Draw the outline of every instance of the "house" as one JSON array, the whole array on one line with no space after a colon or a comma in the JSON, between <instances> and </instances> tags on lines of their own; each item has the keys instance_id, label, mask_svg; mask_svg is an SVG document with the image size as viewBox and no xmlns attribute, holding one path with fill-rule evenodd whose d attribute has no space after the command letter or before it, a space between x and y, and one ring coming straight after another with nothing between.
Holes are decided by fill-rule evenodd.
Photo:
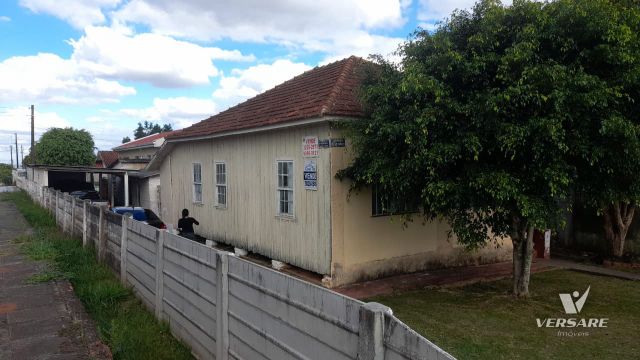
<instances>
[{"instance_id":1,"label":"house","mask_svg":"<svg viewBox=\"0 0 640 360\"><path fill-rule=\"evenodd\" d=\"M160 212L160 199L159 195L160 187L160 175L156 172L143 172L152 158L160 148L164 142L166 137L175 134L179 133L179 130L176 131L159 133L140 138L123 144L112 149L117 155L118 161L113 167L114 169L135 170L143 171L138 177L133 178L129 186L130 192L129 197L131 206L139 206L153 210L156 214Z\"/></svg>"},{"instance_id":2,"label":"house","mask_svg":"<svg viewBox=\"0 0 640 360\"><path fill-rule=\"evenodd\" d=\"M362 58L351 57L346 59L310 70L251 99L169 136L149 165L148 170L159 171L161 180L161 217L168 223L176 223L184 207L201 223L195 231L206 237L323 275L328 286L336 286L395 273L410 272L431 268L508 260L511 255L509 241L500 247L493 246L473 252L466 251L452 238L448 238L449 227L445 221L412 222L405 229L400 222L382 211L371 189L348 196L349 182L337 180L335 174L353 161L349 140L337 125L344 122L357 121L365 116L357 96Z\"/></svg>"},{"instance_id":3,"label":"house","mask_svg":"<svg viewBox=\"0 0 640 360\"><path fill-rule=\"evenodd\" d=\"M118 153L114 151L98 151L96 158L96 162L95 167L98 168L113 168L118 162Z\"/></svg>"}]
</instances>

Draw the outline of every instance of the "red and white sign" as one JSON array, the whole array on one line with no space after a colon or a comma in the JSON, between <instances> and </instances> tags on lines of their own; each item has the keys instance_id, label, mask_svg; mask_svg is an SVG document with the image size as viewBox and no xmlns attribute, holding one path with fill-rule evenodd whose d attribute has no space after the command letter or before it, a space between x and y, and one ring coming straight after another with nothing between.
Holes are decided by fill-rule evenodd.
<instances>
[{"instance_id":1,"label":"red and white sign","mask_svg":"<svg viewBox=\"0 0 640 360\"><path fill-rule=\"evenodd\" d=\"M318 157L319 155L319 144L318 137L305 137L304 136L302 145L303 157L308 158L314 157Z\"/></svg>"}]
</instances>

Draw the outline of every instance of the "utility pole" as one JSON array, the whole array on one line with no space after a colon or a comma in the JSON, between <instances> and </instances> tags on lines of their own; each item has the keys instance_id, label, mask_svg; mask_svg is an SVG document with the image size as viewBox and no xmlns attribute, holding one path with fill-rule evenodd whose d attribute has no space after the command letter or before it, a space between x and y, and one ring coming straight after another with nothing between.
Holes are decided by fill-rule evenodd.
<instances>
[{"instance_id":1,"label":"utility pole","mask_svg":"<svg viewBox=\"0 0 640 360\"><path fill-rule=\"evenodd\" d=\"M19 149L18 148L17 133L15 133L15 143L16 161L16 169L20 168L19 167L19 152L18 154Z\"/></svg>"},{"instance_id":2,"label":"utility pole","mask_svg":"<svg viewBox=\"0 0 640 360\"><path fill-rule=\"evenodd\" d=\"M22 144L20 145L21 149L21 162L24 169L24 149Z\"/></svg>"},{"instance_id":3,"label":"utility pole","mask_svg":"<svg viewBox=\"0 0 640 360\"><path fill-rule=\"evenodd\" d=\"M11 162L11 166L13 170L13 163L14 165L13 158L13 145L10 145Z\"/></svg>"},{"instance_id":4,"label":"utility pole","mask_svg":"<svg viewBox=\"0 0 640 360\"><path fill-rule=\"evenodd\" d=\"M31 146L30 151L32 159L32 163L36 164L35 157L35 144L34 125L34 105L30 105L31 115Z\"/></svg>"}]
</instances>

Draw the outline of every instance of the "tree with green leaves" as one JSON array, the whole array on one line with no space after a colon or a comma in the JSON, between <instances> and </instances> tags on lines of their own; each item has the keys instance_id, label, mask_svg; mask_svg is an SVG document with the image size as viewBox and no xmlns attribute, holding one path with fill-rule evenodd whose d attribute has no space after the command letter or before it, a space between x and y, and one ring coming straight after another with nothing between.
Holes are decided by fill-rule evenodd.
<instances>
[{"instance_id":1,"label":"tree with green leaves","mask_svg":"<svg viewBox=\"0 0 640 360\"><path fill-rule=\"evenodd\" d=\"M159 124L147 121L144 121L144 123L138 123L138 127L134 131L134 139L139 139L143 137L164 132L172 131L172 127L171 124L165 124L161 126Z\"/></svg>"},{"instance_id":2,"label":"tree with green leaves","mask_svg":"<svg viewBox=\"0 0 640 360\"><path fill-rule=\"evenodd\" d=\"M572 185L585 192L591 181L578 182L578 177L588 176L588 168L578 164L579 157L590 164L603 149L594 143L604 121L595 115L586 116L594 106L606 113L616 88L602 73L603 57L616 54L627 56L623 48L607 52L609 46L624 47L624 38L611 38L628 26L637 29L623 13L627 10L625 3L602 0L560 0L548 3L515 0L512 6L505 6L496 0L482 0L470 11L456 11L433 32L419 30L399 48L400 64L395 64L376 55L373 64L366 66L361 94L370 118L348 124L356 155L354 162L338 175L352 179L352 191L364 186L376 185L389 209L398 209L418 196L423 216L430 220L440 216L448 220L459 243L473 249L509 236L513 244L513 291L516 296L528 296L534 229L556 228L563 225L563 209L558 205L566 200ZM607 151L618 152L602 142ZM634 39L628 50L639 45ZM623 26L612 19L628 21ZM590 67L585 57L596 61ZM408 221L413 215L403 214Z\"/></svg>"},{"instance_id":3,"label":"tree with green leaves","mask_svg":"<svg viewBox=\"0 0 640 360\"><path fill-rule=\"evenodd\" d=\"M123 138L121 142L123 144L127 143L131 141L130 137L126 136L124 137Z\"/></svg>"},{"instance_id":4,"label":"tree with green leaves","mask_svg":"<svg viewBox=\"0 0 640 360\"><path fill-rule=\"evenodd\" d=\"M88 166L95 165L94 143L92 135L87 131L83 129L65 128L52 128L45 132L35 146L36 163L40 165L69 166ZM29 159L29 164L33 161Z\"/></svg>"},{"instance_id":5,"label":"tree with green leaves","mask_svg":"<svg viewBox=\"0 0 640 360\"><path fill-rule=\"evenodd\" d=\"M564 8L558 6L553 14L560 21L576 25L563 28L557 27L550 36L567 48L564 55L573 60L573 82L578 89L573 97L569 98L571 115L573 119L571 151L573 155L577 178L575 184L576 196L586 205L597 210L604 220L604 232L609 251L608 256L620 257L624 255L626 235L633 220L640 197L640 106L640 10L636 1L599 1L591 0L571 2Z\"/></svg>"},{"instance_id":6,"label":"tree with green leaves","mask_svg":"<svg viewBox=\"0 0 640 360\"><path fill-rule=\"evenodd\" d=\"M11 185L13 181L12 174L12 169L11 165L7 164L0 163L0 185Z\"/></svg>"}]
</instances>

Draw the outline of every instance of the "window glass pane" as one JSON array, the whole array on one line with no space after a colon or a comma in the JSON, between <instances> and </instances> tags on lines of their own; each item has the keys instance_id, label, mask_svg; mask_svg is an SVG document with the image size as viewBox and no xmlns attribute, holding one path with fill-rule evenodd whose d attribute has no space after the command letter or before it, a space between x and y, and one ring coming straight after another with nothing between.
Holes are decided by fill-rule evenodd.
<instances>
[{"instance_id":1,"label":"window glass pane","mask_svg":"<svg viewBox=\"0 0 640 360\"><path fill-rule=\"evenodd\" d=\"M226 184L226 164L222 163L218 163L217 165L216 163L216 183L221 185Z\"/></svg>"},{"instance_id":2,"label":"window glass pane","mask_svg":"<svg viewBox=\"0 0 640 360\"><path fill-rule=\"evenodd\" d=\"M218 198L217 196L217 201L219 205L226 205L226 186L217 186L217 192Z\"/></svg>"},{"instance_id":3,"label":"window glass pane","mask_svg":"<svg viewBox=\"0 0 640 360\"><path fill-rule=\"evenodd\" d=\"M193 163L193 181L196 183L201 183L201 164L199 164L195 163L194 165Z\"/></svg>"},{"instance_id":4,"label":"window glass pane","mask_svg":"<svg viewBox=\"0 0 640 360\"><path fill-rule=\"evenodd\" d=\"M201 202L202 200L202 185L200 184L194 184L194 200L197 202Z\"/></svg>"}]
</instances>

